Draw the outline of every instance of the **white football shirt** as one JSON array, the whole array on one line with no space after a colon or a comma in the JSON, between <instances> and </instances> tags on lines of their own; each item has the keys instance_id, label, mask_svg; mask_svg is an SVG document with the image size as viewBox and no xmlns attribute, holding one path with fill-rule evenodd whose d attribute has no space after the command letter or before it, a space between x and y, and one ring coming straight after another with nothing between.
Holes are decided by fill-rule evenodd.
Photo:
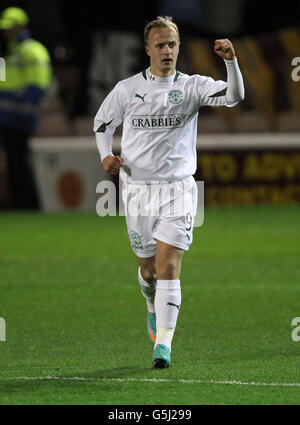
<instances>
[{"instance_id":1,"label":"white football shirt","mask_svg":"<svg viewBox=\"0 0 300 425\"><path fill-rule=\"evenodd\" d=\"M230 103L226 101L227 82L221 81L216 81L209 77L194 75L190 76L177 71L173 76L163 78L152 75L149 68L134 76L119 82L105 99L97 113L94 123L94 131L99 133L114 134L117 127L123 122L123 130L121 144L121 155L125 162L120 173L121 179L129 183L133 182L170 181L182 180L195 174L197 165L196 149L197 137L197 121L199 109L203 106L233 106L239 102Z\"/></svg>"}]
</instances>

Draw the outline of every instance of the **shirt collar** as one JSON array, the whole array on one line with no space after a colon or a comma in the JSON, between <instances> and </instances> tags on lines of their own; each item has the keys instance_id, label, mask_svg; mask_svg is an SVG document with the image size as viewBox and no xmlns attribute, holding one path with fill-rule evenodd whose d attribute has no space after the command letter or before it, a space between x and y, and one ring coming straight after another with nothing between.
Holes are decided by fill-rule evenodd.
<instances>
[{"instance_id":1,"label":"shirt collar","mask_svg":"<svg viewBox=\"0 0 300 425\"><path fill-rule=\"evenodd\" d=\"M151 82L162 84L169 84L174 82L178 79L179 73L177 70L173 75L172 75L168 77L161 77L153 75L150 71L150 67L143 71L143 75L145 79Z\"/></svg>"}]
</instances>

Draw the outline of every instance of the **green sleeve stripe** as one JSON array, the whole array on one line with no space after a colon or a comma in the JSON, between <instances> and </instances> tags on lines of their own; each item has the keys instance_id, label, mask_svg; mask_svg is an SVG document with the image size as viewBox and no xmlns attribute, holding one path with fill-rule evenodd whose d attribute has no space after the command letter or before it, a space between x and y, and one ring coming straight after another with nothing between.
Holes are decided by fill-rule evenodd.
<instances>
[{"instance_id":1,"label":"green sleeve stripe","mask_svg":"<svg viewBox=\"0 0 300 425\"><path fill-rule=\"evenodd\" d=\"M105 133L107 126L109 126L113 121L112 119L111 121L107 123L103 123L99 128L97 131L97 133Z\"/></svg>"},{"instance_id":2,"label":"green sleeve stripe","mask_svg":"<svg viewBox=\"0 0 300 425\"><path fill-rule=\"evenodd\" d=\"M209 96L210 97L212 98L217 97L225 96L227 92L227 88L223 89L222 91L218 92L213 95Z\"/></svg>"}]
</instances>

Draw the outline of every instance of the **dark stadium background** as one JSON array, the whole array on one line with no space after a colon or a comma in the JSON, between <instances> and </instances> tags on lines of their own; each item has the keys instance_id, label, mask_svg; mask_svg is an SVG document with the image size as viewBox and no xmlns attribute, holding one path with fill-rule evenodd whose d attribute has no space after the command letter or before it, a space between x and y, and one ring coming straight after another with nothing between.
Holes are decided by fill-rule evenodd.
<instances>
[{"instance_id":1,"label":"dark stadium background","mask_svg":"<svg viewBox=\"0 0 300 425\"><path fill-rule=\"evenodd\" d=\"M178 69L189 74L209 75L216 79L225 79L223 63L214 53L212 48L215 38L230 38L234 43L245 84L245 100L235 108L202 108L199 115L198 134L204 137L200 142L202 150L198 163L197 180L206 180L206 205L273 204L299 203L300 161L300 150L297 135L300 131L300 83L292 80L292 59L300 55L300 0L275 1L237 0L190 0L186 2L179 0L158 0L145 3L137 2L96 2L88 0L78 6L68 1L48 0L41 2L34 0L12 1L2 0L1 10L8 6L20 6L28 12L33 36L47 47L51 56L54 74L53 84L41 112L41 120L36 135L40 143L53 138L57 143L64 138L73 141L89 137L89 145L94 144L93 119L103 99L118 81L139 72L150 65L143 44L143 31L145 24L158 15L171 15L178 24L181 35L181 50L178 63ZM8 188L5 169L5 160L0 148L0 208L7 208ZM248 164L253 164L256 170L246 179ZM221 144L217 150L213 144L218 142L217 137L209 139L210 134L219 136ZM215 170L208 173L207 165L211 160ZM240 144L240 134L250 136ZM228 149L227 141L239 146ZM70 180L68 187L70 191L73 184ZM120 127L115 136L121 136ZM65 207L76 209L73 204Z\"/></svg>"},{"instance_id":2,"label":"dark stadium background","mask_svg":"<svg viewBox=\"0 0 300 425\"><path fill-rule=\"evenodd\" d=\"M141 42L144 27L146 22L161 14L171 15L179 25L183 39L190 36L212 39L220 37L241 37L246 35L259 36L276 32L282 28L293 26L299 27L300 19L300 1L294 0L275 2L271 0L260 1L254 0L191 0L184 2L177 0L154 0L145 4L138 2L97 2L86 0L83 4L77 5L65 0L45 0L41 2L34 0L15 1L1 0L1 10L10 6L17 6L25 9L30 17L30 26L35 37L47 46L50 52L55 70L75 66L79 75L76 86L69 88L74 94L62 92L62 97L66 102L66 112L70 117L74 117L87 114L88 101L86 89L88 64L91 58L91 47L94 33L98 31L105 33L112 30L123 31L135 31L141 35ZM141 44L141 67L146 66L148 63ZM66 48L65 53L61 56L61 47Z\"/></svg>"}]
</instances>

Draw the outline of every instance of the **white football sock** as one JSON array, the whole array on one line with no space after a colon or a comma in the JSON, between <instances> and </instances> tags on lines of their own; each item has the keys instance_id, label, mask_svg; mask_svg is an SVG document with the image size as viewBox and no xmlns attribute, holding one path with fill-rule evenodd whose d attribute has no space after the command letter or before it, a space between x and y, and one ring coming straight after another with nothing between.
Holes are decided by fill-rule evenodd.
<instances>
[{"instance_id":1,"label":"white football sock","mask_svg":"<svg viewBox=\"0 0 300 425\"><path fill-rule=\"evenodd\" d=\"M155 347L159 344L162 344L167 346L170 350L171 351L172 340L174 335L175 329L159 328L157 328L156 336L156 340Z\"/></svg>"},{"instance_id":2,"label":"white football sock","mask_svg":"<svg viewBox=\"0 0 300 425\"><path fill-rule=\"evenodd\" d=\"M155 307L154 302L156 290L156 281L152 283L149 283L142 278L140 267L138 270L138 278L143 296L145 297L148 308L151 313L155 313Z\"/></svg>"},{"instance_id":3,"label":"white football sock","mask_svg":"<svg viewBox=\"0 0 300 425\"><path fill-rule=\"evenodd\" d=\"M157 284L155 300L155 306L157 329L156 340L155 347L159 344L163 344L169 347L170 351L176 325L181 304L181 287L180 280L158 280Z\"/></svg>"}]
</instances>

